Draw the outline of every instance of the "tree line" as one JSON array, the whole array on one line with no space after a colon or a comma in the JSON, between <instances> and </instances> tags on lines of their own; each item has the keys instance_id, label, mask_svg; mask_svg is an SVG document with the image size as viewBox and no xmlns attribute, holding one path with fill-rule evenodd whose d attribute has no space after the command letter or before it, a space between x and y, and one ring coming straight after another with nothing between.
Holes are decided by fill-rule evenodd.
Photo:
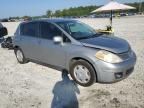
<instances>
[{"instance_id":1,"label":"tree line","mask_svg":"<svg viewBox=\"0 0 144 108\"><path fill-rule=\"evenodd\" d=\"M77 16L75 17L89 15L92 11L100 7L101 6L95 6L97 5L93 6L87 6L73 7L72 9L72 7L68 9L58 10L57 10L53 12L52 10L47 10L46 15L48 17L72 17L70 16L74 17ZM130 3L126 4L132 6L136 8L135 10L128 10L125 12L131 12L136 13L140 11L143 12L144 10L144 2L142 2L141 6L140 3L136 2L134 3Z\"/></svg>"},{"instance_id":2,"label":"tree line","mask_svg":"<svg viewBox=\"0 0 144 108\"><path fill-rule=\"evenodd\" d=\"M78 17L91 15L91 12L96 9L102 6L98 6L94 5L92 6L83 6L75 7L71 7L67 9L58 10L54 11L48 9L46 12L46 14L41 16L32 16L34 17L30 16L16 17L11 17L8 19L25 19L29 18L34 19L44 18L57 17ZM137 2L133 3L128 3L126 4L134 7L137 9L124 11L125 12L136 13L140 12L144 12L144 2L141 3L141 4ZM99 14L101 13L97 13L95 14Z\"/></svg>"},{"instance_id":3,"label":"tree line","mask_svg":"<svg viewBox=\"0 0 144 108\"><path fill-rule=\"evenodd\" d=\"M49 17L67 17L74 16L72 17L76 16L79 17L77 16L82 16L87 15L92 11L97 8L99 7L97 6L82 6L78 7L73 7L72 9L72 7L68 9L58 10L57 10L54 12L50 10L47 10L46 15Z\"/></svg>"}]
</instances>

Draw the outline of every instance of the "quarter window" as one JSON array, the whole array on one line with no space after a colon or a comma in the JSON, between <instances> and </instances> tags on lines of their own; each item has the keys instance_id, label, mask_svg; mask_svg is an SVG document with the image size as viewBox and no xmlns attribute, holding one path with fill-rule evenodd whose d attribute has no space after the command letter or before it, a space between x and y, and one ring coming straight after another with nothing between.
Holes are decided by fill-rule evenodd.
<instances>
[{"instance_id":1,"label":"quarter window","mask_svg":"<svg viewBox=\"0 0 144 108\"><path fill-rule=\"evenodd\" d=\"M41 37L47 39L52 40L54 36L62 36L63 34L61 30L60 30L54 25L50 23L46 22L41 22L40 26L41 30L40 29L41 32L40 33Z\"/></svg>"}]
</instances>

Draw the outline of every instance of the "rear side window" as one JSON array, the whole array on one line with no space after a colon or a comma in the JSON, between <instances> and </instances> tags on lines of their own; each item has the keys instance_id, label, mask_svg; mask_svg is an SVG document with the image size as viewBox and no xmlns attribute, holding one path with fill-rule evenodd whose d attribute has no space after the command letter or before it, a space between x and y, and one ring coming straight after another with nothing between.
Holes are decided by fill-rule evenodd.
<instances>
[{"instance_id":1,"label":"rear side window","mask_svg":"<svg viewBox=\"0 0 144 108\"><path fill-rule=\"evenodd\" d=\"M50 23L46 22L41 22L40 25L40 36L43 38L51 40L55 37L53 36L62 36L63 34L61 30L54 25Z\"/></svg>"},{"instance_id":2,"label":"rear side window","mask_svg":"<svg viewBox=\"0 0 144 108\"><path fill-rule=\"evenodd\" d=\"M39 29L38 25L39 26L37 22L29 22L31 23L26 23L21 25L21 35L24 35L34 37L38 37L38 27Z\"/></svg>"}]
</instances>

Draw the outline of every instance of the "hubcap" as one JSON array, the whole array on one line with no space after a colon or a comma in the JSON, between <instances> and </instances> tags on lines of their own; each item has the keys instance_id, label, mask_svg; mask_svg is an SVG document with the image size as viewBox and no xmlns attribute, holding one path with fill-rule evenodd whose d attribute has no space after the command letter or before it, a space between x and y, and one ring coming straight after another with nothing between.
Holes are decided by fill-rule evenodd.
<instances>
[{"instance_id":1,"label":"hubcap","mask_svg":"<svg viewBox=\"0 0 144 108\"><path fill-rule=\"evenodd\" d=\"M74 75L76 79L77 80L81 83L88 83L90 79L91 75L90 77L90 72L89 71L85 66L81 65L77 65L76 67L75 65L74 71Z\"/></svg>"},{"instance_id":2,"label":"hubcap","mask_svg":"<svg viewBox=\"0 0 144 108\"><path fill-rule=\"evenodd\" d=\"M17 56L18 61L22 62L23 60L23 55L21 51L19 49L16 54Z\"/></svg>"}]
</instances>

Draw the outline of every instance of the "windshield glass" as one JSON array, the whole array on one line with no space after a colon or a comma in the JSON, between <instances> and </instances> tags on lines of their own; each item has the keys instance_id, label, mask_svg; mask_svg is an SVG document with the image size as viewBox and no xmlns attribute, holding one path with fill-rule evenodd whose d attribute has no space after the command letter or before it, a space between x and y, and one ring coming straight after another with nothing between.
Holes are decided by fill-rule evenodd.
<instances>
[{"instance_id":1,"label":"windshield glass","mask_svg":"<svg viewBox=\"0 0 144 108\"><path fill-rule=\"evenodd\" d=\"M64 22L57 22L58 25L62 28L74 38L78 40L83 39L92 38L90 37L96 36L97 33L96 32L94 29L87 25L78 21L66 21Z\"/></svg>"}]
</instances>

